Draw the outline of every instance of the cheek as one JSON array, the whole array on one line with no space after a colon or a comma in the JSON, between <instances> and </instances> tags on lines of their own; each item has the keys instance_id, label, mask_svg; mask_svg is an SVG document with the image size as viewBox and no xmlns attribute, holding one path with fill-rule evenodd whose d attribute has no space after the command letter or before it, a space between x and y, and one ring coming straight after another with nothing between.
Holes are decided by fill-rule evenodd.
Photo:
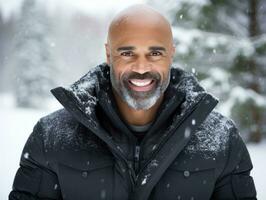
<instances>
[{"instance_id":1,"label":"cheek","mask_svg":"<svg viewBox=\"0 0 266 200\"><path fill-rule=\"evenodd\" d=\"M156 67L155 69L160 75L163 80L168 79L168 77L170 74L170 66L159 66L161 67Z\"/></svg>"},{"instance_id":2,"label":"cheek","mask_svg":"<svg viewBox=\"0 0 266 200\"><path fill-rule=\"evenodd\" d=\"M124 65L127 63L125 59L123 59L119 56L113 55L112 57L111 55L112 64L115 65L119 67L119 66Z\"/></svg>"},{"instance_id":3,"label":"cheek","mask_svg":"<svg viewBox=\"0 0 266 200\"><path fill-rule=\"evenodd\" d=\"M118 67L112 67L111 71L112 70L111 74L112 72L112 78L115 79L116 82L120 82L121 78L123 74L122 70Z\"/></svg>"}]
</instances>

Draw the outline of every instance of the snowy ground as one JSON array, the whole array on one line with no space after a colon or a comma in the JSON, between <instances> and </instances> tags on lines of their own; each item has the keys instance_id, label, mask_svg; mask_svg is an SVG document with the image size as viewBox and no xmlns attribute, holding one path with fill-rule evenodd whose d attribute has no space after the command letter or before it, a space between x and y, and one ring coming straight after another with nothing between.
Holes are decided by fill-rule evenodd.
<instances>
[{"instance_id":1,"label":"snowy ground","mask_svg":"<svg viewBox=\"0 0 266 200\"><path fill-rule=\"evenodd\" d=\"M12 97L0 95L0 119L1 133L0 148L1 155L0 176L0 199L7 199L8 194L11 189L14 176L19 165L19 160L22 149L28 136L31 132L34 125L38 120L39 118L60 107L59 104L53 103L51 109L43 110L17 109L12 104ZM254 178L255 182L257 188L258 198L260 200L266 199L266 192L265 188L264 183L266 176L266 172L264 168L266 164L266 141L265 141L258 145L247 145L250 152L254 167L252 174Z\"/></svg>"},{"instance_id":2,"label":"snowy ground","mask_svg":"<svg viewBox=\"0 0 266 200\"><path fill-rule=\"evenodd\" d=\"M252 173L251 173L254 179L256 186L258 196L258 200L265 200L266 198L265 182L266 176L266 172L265 168L266 164L266 141L263 141L261 144L257 145L248 145L248 149L250 153L251 158L253 163L254 169L253 167Z\"/></svg>"}]
</instances>

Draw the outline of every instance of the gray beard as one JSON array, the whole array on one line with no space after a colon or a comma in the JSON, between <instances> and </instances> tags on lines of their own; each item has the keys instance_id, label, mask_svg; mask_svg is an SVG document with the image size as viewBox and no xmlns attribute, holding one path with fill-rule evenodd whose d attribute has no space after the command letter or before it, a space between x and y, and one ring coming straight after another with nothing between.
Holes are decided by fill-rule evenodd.
<instances>
[{"instance_id":1,"label":"gray beard","mask_svg":"<svg viewBox=\"0 0 266 200\"><path fill-rule=\"evenodd\" d=\"M167 80L162 82L162 84L159 84L156 88L153 93L152 93L147 96L139 98L135 98L124 85L123 83L119 83L121 82L115 78L115 76L112 65L111 67L110 65L110 78L112 86L118 94L122 100L126 102L128 105L130 107L136 110L147 110L154 106L157 101L163 94L167 88L170 82L170 69L168 75Z\"/></svg>"}]
</instances>

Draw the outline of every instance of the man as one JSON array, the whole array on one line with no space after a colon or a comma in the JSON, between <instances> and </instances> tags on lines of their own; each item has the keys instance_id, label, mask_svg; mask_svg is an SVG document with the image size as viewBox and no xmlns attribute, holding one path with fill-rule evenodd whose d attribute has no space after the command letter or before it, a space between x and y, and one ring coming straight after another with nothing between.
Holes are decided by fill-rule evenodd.
<instances>
[{"instance_id":1,"label":"man","mask_svg":"<svg viewBox=\"0 0 266 200\"><path fill-rule=\"evenodd\" d=\"M110 24L106 46L107 63L101 64L89 72L79 80L67 88L59 87L51 90L55 97L60 101L64 108L40 119L36 125L23 150L19 169L14 180L13 189L9 196L9 200L22 199L58 199L81 200L96 199L135 200L168 200L172 199L201 200L213 199L217 200L226 199L256 199L256 193L252 177L249 175L252 165L248 152L233 122L212 109L217 105L217 100L205 91L191 74L177 68L171 68L172 59L175 51L171 29L170 25L164 17L150 7L142 5L135 5L124 10L117 15Z\"/></svg>"}]
</instances>

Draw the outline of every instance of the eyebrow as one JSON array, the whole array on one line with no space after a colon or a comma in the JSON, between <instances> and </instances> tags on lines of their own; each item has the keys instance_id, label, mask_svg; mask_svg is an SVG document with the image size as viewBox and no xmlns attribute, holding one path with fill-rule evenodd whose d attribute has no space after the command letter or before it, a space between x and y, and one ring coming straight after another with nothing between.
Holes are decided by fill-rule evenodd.
<instances>
[{"instance_id":1,"label":"eyebrow","mask_svg":"<svg viewBox=\"0 0 266 200\"><path fill-rule=\"evenodd\" d=\"M133 46L123 46L118 48L117 47L117 51L134 50L137 48ZM155 51L156 50L166 51L166 48L165 48L161 46L152 46L148 48L150 49L149 50Z\"/></svg>"},{"instance_id":2,"label":"eyebrow","mask_svg":"<svg viewBox=\"0 0 266 200\"><path fill-rule=\"evenodd\" d=\"M153 46L149 47L149 50L153 50L153 51L157 50L166 51L166 48L165 48L161 46Z\"/></svg>"},{"instance_id":3,"label":"eyebrow","mask_svg":"<svg viewBox=\"0 0 266 200\"><path fill-rule=\"evenodd\" d=\"M137 49L133 46L123 46L118 48L117 47L117 51L131 50Z\"/></svg>"}]
</instances>

